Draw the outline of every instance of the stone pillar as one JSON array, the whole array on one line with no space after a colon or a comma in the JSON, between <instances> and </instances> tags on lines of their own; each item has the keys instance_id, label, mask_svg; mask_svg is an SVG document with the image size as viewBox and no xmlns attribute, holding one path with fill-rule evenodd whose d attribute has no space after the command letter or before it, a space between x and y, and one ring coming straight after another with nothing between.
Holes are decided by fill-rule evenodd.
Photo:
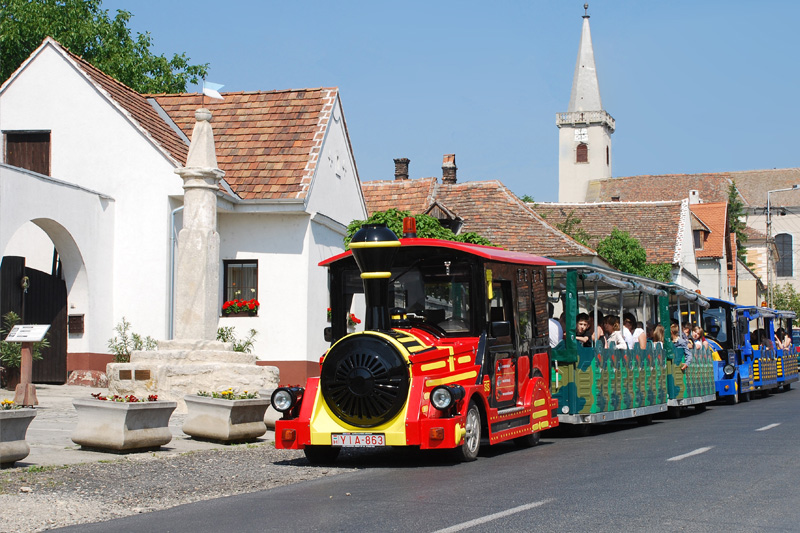
<instances>
[{"instance_id":1,"label":"stone pillar","mask_svg":"<svg viewBox=\"0 0 800 533\"><path fill-rule=\"evenodd\" d=\"M219 314L219 235L217 231L217 220L216 197L224 172L217 167L210 111L206 109L198 109L195 114L196 122L185 167L174 170L184 181L184 198L183 229L179 232L178 243L174 324L175 339L215 340Z\"/></svg>"}]
</instances>

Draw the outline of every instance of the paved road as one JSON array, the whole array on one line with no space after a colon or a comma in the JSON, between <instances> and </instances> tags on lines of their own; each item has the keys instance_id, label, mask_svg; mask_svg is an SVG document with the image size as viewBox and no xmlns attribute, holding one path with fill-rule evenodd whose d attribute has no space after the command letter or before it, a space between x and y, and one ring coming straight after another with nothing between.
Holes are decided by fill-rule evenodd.
<instances>
[{"instance_id":1,"label":"paved road","mask_svg":"<svg viewBox=\"0 0 800 533\"><path fill-rule=\"evenodd\" d=\"M800 531L797 481L800 477L800 392L794 390L736 406L713 406L703 413L690 412L680 420L658 420L648 427L625 424L605 426L584 439L548 435L537 448L522 450L506 444L484 451L476 463L455 464L438 454L399 450L380 450L344 456L339 462L364 467L356 472L257 493L208 501L92 525L84 525L62 531L176 532L225 531L556 531Z\"/></svg>"}]
</instances>

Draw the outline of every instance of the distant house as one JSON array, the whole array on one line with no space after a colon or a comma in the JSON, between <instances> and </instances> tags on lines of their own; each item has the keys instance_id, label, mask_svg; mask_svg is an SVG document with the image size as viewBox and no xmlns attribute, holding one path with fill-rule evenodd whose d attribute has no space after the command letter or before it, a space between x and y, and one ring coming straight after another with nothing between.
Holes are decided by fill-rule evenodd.
<instances>
[{"instance_id":1,"label":"distant house","mask_svg":"<svg viewBox=\"0 0 800 533\"><path fill-rule=\"evenodd\" d=\"M220 325L233 326L240 338L251 328L258 330L254 352L281 368L283 382L298 382L317 369L318 359L327 346L323 338L327 304L327 275L317 262L340 251L348 222L367 216L338 89L326 88L223 94L225 101L205 99L198 94L142 95L116 81L48 38L0 89L0 122L5 148L0 171L0 247L4 257L0 277L8 264L18 269L23 256L25 265L63 282L65 289L60 305L71 326L64 349L65 371L55 372L62 383L69 369L105 366L108 340L124 315L136 332L160 339L170 338L174 255L183 202L182 181L173 171L184 164L196 108L211 109L219 166L226 174L217 195L221 261L220 313L224 300L257 298L261 305L256 317L220 317ZM20 310L21 291L7 282L0 294L0 311ZM36 295L33 285L27 295L27 309Z\"/></svg>"},{"instance_id":2,"label":"distant house","mask_svg":"<svg viewBox=\"0 0 800 533\"><path fill-rule=\"evenodd\" d=\"M394 160L401 167L395 171L395 180L362 182L362 188L369 213L394 208L409 211L413 214L430 214L439 219L442 225L455 229L455 233L474 232L506 249L566 260L605 263L594 250L579 243L544 220L498 180L476 181L457 183L455 155L444 155L442 183L433 177L408 180L408 159Z\"/></svg>"}]
</instances>

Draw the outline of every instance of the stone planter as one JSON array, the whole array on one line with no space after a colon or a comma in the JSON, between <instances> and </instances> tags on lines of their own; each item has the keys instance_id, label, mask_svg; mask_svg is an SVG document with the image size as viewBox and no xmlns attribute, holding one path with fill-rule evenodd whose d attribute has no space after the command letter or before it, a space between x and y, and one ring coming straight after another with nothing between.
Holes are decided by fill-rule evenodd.
<instances>
[{"instance_id":1,"label":"stone planter","mask_svg":"<svg viewBox=\"0 0 800 533\"><path fill-rule=\"evenodd\" d=\"M186 395L184 399L188 411L187 416L182 428L183 432L195 438L225 442L239 442L253 440L265 434L267 429L264 419L265 412L270 403L270 398L260 398L232 400L191 395Z\"/></svg>"},{"instance_id":2,"label":"stone planter","mask_svg":"<svg viewBox=\"0 0 800 533\"><path fill-rule=\"evenodd\" d=\"M121 452L140 451L157 448L170 442L173 438L168 426L170 417L178 403L173 401L162 401L129 403L97 400L93 399L73 399L73 405L78 413L78 423L71 437L72 441L84 447L109 450Z\"/></svg>"},{"instance_id":3,"label":"stone planter","mask_svg":"<svg viewBox=\"0 0 800 533\"><path fill-rule=\"evenodd\" d=\"M257 317L257 311L251 311L242 311L227 313L223 310L221 317Z\"/></svg>"},{"instance_id":4,"label":"stone planter","mask_svg":"<svg viewBox=\"0 0 800 533\"><path fill-rule=\"evenodd\" d=\"M26 433L29 425L37 413L35 409L29 408L22 409L0 410L0 464L14 463L27 457L30 451L30 448L26 441Z\"/></svg>"}]
</instances>

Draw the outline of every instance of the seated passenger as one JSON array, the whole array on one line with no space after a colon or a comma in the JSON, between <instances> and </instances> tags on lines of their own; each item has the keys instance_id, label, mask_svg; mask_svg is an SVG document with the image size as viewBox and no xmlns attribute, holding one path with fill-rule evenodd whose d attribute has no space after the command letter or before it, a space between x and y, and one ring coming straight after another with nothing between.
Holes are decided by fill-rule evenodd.
<instances>
[{"instance_id":1,"label":"seated passenger","mask_svg":"<svg viewBox=\"0 0 800 533\"><path fill-rule=\"evenodd\" d=\"M620 328L619 318L613 315L605 316L605 320L603 324L603 329L606 335L606 347L616 349L627 349L628 345L624 338Z\"/></svg>"},{"instance_id":2,"label":"seated passenger","mask_svg":"<svg viewBox=\"0 0 800 533\"><path fill-rule=\"evenodd\" d=\"M676 324L672 324L671 329L671 334L673 345L677 348L682 348L684 352L684 360L679 367L683 372L693 362L693 355L691 349L689 348L688 341L681 334L680 327Z\"/></svg>"},{"instance_id":3,"label":"seated passenger","mask_svg":"<svg viewBox=\"0 0 800 533\"><path fill-rule=\"evenodd\" d=\"M590 329L590 316L586 313L578 313L576 321L576 340L581 346L588 347L592 347L592 333Z\"/></svg>"},{"instance_id":4,"label":"seated passenger","mask_svg":"<svg viewBox=\"0 0 800 533\"><path fill-rule=\"evenodd\" d=\"M662 324L657 324L653 329L652 337L652 341L655 347L663 348L665 330Z\"/></svg>"},{"instance_id":5,"label":"seated passenger","mask_svg":"<svg viewBox=\"0 0 800 533\"><path fill-rule=\"evenodd\" d=\"M710 345L706 339L702 327L696 326L692 329L691 336L694 343L694 347L697 349L704 348L709 348Z\"/></svg>"},{"instance_id":6,"label":"seated passenger","mask_svg":"<svg viewBox=\"0 0 800 533\"><path fill-rule=\"evenodd\" d=\"M775 334L775 345L777 349L781 349L785 350L787 349L791 349L792 345L791 336L786 334L785 328L779 328Z\"/></svg>"},{"instance_id":7,"label":"seated passenger","mask_svg":"<svg viewBox=\"0 0 800 533\"><path fill-rule=\"evenodd\" d=\"M564 332L560 322L553 318L554 308L552 303L548 301L549 327L549 344L551 348L555 348L560 343L564 336Z\"/></svg>"},{"instance_id":8,"label":"seated passenger","mask_svg":"<svg viewBox=\"0 0 800 533\"><path fill-rule=\"evenodd\" d=\"M633 349L637 341L643 350L646 346L647 338L643 329L639 327L634 315L631 313L625 313L623 321L624 328L623 333L629 349Z\"/></svg>"}]
</instances>

